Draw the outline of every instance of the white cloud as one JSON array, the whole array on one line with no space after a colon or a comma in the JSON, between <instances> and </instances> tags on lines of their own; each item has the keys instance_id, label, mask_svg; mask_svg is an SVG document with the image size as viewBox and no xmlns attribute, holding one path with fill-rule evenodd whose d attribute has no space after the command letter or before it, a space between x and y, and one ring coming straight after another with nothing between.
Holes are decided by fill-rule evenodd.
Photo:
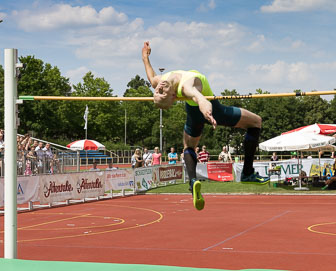
<instances>
[{"instance_id":1,"label":"white cloud","mask_svg":"<svg viewBox=\"0 0 336 271\"><path fill-rule=\"evenodd\" d=\"M31 10L13 11L12 15L17 22L19 27L27 32L31 32L39 30L50 30L64 28L83 28L91 26L112 25L117 25L125 23L127 20L127 16L123 13L116 12L114 8L110 6L97 11L92 6L71 6L67 4L57 4L47 7L49 8L43 8L36 10Z\"/></svg>"},{"instance_id":2,"label":"white cloud","mask_svg":"<svg viewBox=\"0 0 336 271\"><path fill-rule=\"evenodd\" d=\"M216 5L215 0L208 0L207 3L201 3L199 7L198 6L197 11L202 12L206 12L210 10L212 10L216 8Z\"/></svg>"},{"instance_id":3,"label":"white cloud","mask_svg":"<svg viewBox=\"0 0 336 271\"><path fill-rule=\"evenodd\" d=\"M308 90L326 88L333 88L335 84L336 63L321 63L321 58L330 59L330 53L324 48L317 48L312 44L305 44L299 37L295 40L289 37L272 38L272 36L261 33L256 34L248 28L234 23L218 23L214 24L201 22L161 22L146 28L143 19L139 18L130 21L126 16L110 7L98 11L88 6L84 7L73 7L68 5L56 5L46 13L52 17L47 17L49 23L40 26L36 23L41 19L46 8L35 7L30 10L16 11L16 16L22 15L19 26L23 29L37 32L48 27L50 31L43 33L43 39L47 39L51 42L55 41L55 27L62 27L62 32L57 32L58 51L63 46L68 51L67 55L74 54L73 61L78 61L80 67L76 69L65 68L67 77L70 77L72 83L80 82L87 71L95 71L95 76L104 77L116 91L118 95L122 95L129 80L137 74L145 78L145 73L141 58L141 49L144 41L149 40L152 48L151 60L154 70L158 72L158 67L165 67L166 71L180 69L196 69L207 75L211 86L217 96L226 88L235 89L242 94L252 92L257 88L274 92L298 89ZM69 14L65 16L65 20L62 24L57 26L51 23L51 18L60 18L60 6L66 9ZM115 14L115 18L106 18L102 10L107 10ZM69 18L79 14L79 18Z\"/></svg>"},{"instance_id":4,"label":"white cloud","mask_svg":"<svg viewBox=\"0 0 336 271\"><path fill-rule=\"evenodd\" d=\"M298 12L316 10L321 10L319 9L328 10L336 10L336 2L333 0L275 0L269 5L265 5L261 7L261 11L267 13L288 12Z\"/></svg>"},{"instance_id":5,"label":"white cloud","mask_svg":"<svg viewBox=\"0 0 336 271\"><path fill-rule=\"evenodd\" d=\"M257 78L262 89L266 89L268 87L276 87L294 90L295 89L301 89L307 91L315 89L319 90L328 90L323 88L330 88L329 91L335 86L335 80L331 75L336 73L336 62L313 63L299 62L287 63L284 61L277 61L272 64L254 65L250 65L247 67L250 78Z\"/></svg>"},{"instance_id":6,"label":"white cloud","mask_svg":"<svg viewBox=\"0 0 336 271\"><path fill-rule=\"evenodd\" d=\"M90 71L95 75L98 73L94 72L85 66L82 66L72 70L68 70L65 74L66 77L70 78L71 83L74 84L75 84L81 81L85 74Z\"/></svg>"},{"instance_id":7,"label":"white cloud","mask_svg":"<svg viewBox=\"0 0 336 271\"><path fill-rule=\"evenodd\" d=\"M263 35L259 35L258 34L257 39L247 46L247 50L253 52L258 52L264 49L265 43L265 36Z\"/></svg>"},{"instance_id":8,"label":"white cloud","mask_svg":"<svg viewBox=\"0 0 336 271\"><path fill-rule=\"evenodd\" d=\"M6 18L7 14L2 12L0 12L0 20L4 20L2 19Z\"/></svg>"}]
</instances>

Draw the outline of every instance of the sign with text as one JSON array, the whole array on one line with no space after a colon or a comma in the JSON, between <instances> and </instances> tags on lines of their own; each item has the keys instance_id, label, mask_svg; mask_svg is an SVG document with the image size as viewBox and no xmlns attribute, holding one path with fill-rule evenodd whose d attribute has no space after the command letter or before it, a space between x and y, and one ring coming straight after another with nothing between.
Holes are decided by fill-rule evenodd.
<instances>
[{"instance_id":1,"label":"sign with text","mask_svg":"<svg viewBox=\"0 0 336 271\"><path fill-rule=\"evenodd\" d=\"M178 166L170 166L160 167L158 171L159 172L158 177L160 182L164 182L173 180L177 180L182 179L183 175L183 169L181 165L176 165Z\"/></svg>"},{"instance_id":2,"label":"sign with text","mask_svg":"<svg viewBox=\"0 0 336 271\"><path fill-rule=\"evenodd\" d=\"M153 167L143 167L141 168L136 168L134 171L134 178L136 186L136 190L141 191L145 191L151 188L153 184Z\"/></svg>"},{"instance_id":3,"label":"sign with text","mask_svg":"<svg viewBox=\"0 0 336 271\"><path fill-rule=\"evenodd\" d=\"M208 163L207 166L207 172L208 178L209 180L220 181L233 181L234 177L233 179L232 163Z\"/></svg>"},{"instance_id":4,"label":"sign with text","mask_svg":"<svg viewBox=\"0 0 336 271\"><path fill-rule=\"evenodd\" d=\"M134 179L133 170L131 169L117 169L115 170L109 170L105 172L106 179L105 182L105 189L108 190L112 190L133 189L134 187Z\"/></svg>"}]
</instances>

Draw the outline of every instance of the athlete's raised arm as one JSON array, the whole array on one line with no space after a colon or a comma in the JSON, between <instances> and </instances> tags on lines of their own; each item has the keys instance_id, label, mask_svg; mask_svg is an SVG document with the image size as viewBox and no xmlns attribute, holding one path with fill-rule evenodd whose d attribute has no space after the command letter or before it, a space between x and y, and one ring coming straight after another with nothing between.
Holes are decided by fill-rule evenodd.
<instances>
[{"instance_id":1,"label":"athlete's raised arm","mask_svg":"<svg viewBox=\"0 0 336 271\"><path fill-rule=\"evenodd\" d=\"M153 69L149 60L149 56L151 52L151 47L150 49L149 41L145 41L147 42L144 42L144 45L142 49L142 59L144 63L145 68L147 77L151 84L153 88L156 88L160 80L161 76L157 75L156 74Z\"/></svg>"}]
</instances>

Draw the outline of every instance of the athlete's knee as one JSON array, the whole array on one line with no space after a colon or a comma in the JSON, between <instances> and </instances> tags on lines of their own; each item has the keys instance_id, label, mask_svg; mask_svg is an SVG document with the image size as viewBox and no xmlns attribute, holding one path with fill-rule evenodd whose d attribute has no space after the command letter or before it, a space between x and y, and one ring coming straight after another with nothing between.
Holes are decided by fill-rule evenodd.
<instances>
[{"instance_id":1,"label":"athlete's knee","mask_svg":"<svg viewBox=\"0 0 336 271\"><path fill-rule=\"evenodd\" d=\"M261 128L262 124L262 118L258 115L256 115L255 126L257 128Z\"/></svg>"},{"instance_id":2,"label":"athlete's knee","mask_svg":"<svg viewBox=\"0 0 336 271\"><path fill-rule=\"evenodd\" d=\"M188 147L184 149L184 157L186 157L186 155L190 154L188 155L192 155L190 156L195 160L193 161L197 161L197 156L195 151L194 148L190 147Z\"/></svg>"}]
</instances>

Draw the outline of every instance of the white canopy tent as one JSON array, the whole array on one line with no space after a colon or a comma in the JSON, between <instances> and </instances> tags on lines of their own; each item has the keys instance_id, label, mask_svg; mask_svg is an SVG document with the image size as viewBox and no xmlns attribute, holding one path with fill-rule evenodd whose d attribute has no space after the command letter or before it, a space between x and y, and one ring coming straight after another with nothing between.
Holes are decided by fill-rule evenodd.
<instances>
[{"instance_id":1,"label":"white canopy tent","mask_svg":"<svg viewBox=\"0 0 336 271\"><path fill-rule=\"evenodd\" d=\"M266 141L259 144L259 148L263 150L270 151L321 151L319 150L328 151L334 151L336 148L336 146L332 145L336 141L335 137L322 135L309 132L297 131L298 132L285 133L281 135ZM296 190L302 190L301 181L299 177L299 188ZM298 157L298 164L300 163L300 159Z\"/></svg>"}]
</instances>

